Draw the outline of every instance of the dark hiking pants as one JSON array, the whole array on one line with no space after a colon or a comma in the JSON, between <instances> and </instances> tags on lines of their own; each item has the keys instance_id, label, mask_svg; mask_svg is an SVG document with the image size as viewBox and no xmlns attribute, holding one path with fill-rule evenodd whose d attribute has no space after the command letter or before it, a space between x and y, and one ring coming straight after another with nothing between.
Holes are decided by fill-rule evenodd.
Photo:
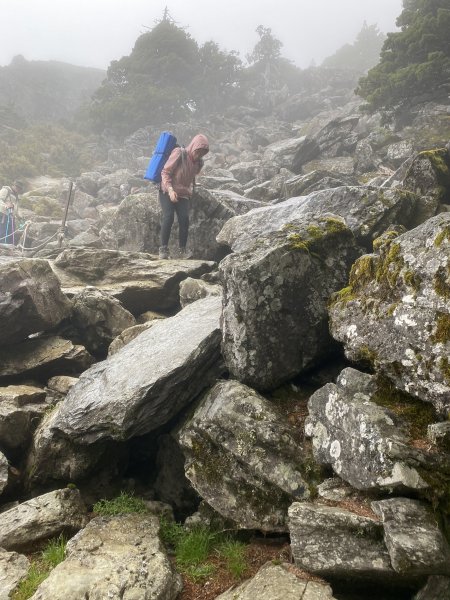
<instances>
[{"instance_id":1,"label":"dark hiking pants","mask_svg":"<svg viewBox=\"0 0 450 600\"><path fill-rule=\"evenodd\" d=\"M172 203L167 193L159 191L159 201L162 209L161 230L161 246L168 246L175 213L177 214L177 217L179 229L179 244L180 248L185 248L187 243L189 226L189 198L179 198L177 203Z\"/></svg>"}]
</instances>

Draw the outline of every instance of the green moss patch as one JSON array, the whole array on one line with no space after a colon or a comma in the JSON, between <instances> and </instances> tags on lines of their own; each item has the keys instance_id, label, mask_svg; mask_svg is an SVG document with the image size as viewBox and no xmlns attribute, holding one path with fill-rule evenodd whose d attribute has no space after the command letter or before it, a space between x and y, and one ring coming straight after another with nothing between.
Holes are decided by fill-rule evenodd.
<instances>
[{"instance_id":1,"label":"green moss patch","mask_svg":"<svg viewBox=\"0 0 450 600\"><path fill-rule=\"evenodd\" d=\"M408 394L395 388L395 387L389 379L381 375L377 378L377 389L372 399L376 404L389 409L405 423L406 430L412 440L420 440L426 438L428 425L437 421L438 419L435 409L432 405L415 398Z\"/></svg>"}]
</instances>

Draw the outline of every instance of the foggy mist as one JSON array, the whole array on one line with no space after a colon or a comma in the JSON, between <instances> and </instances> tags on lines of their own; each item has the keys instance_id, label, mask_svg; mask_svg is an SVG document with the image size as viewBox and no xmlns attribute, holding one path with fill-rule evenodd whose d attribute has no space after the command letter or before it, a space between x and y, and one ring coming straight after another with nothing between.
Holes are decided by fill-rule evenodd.
<instances>
[{"instance_id":1,"label":"foggy mist","mask_svg":"<svg viewBox=\"0 0 450 600\"><path fill-rule=\"evenodd\" d=\"M2 25L2 40L0 46L0 65L7 65L15 55L21 54L28 60L57 60L79 65L106 69L110 62L130 53L138 36L153 27L162 14L166 5L178 26L183 26L200 44L211 39L227 50L237 50L243 59L257 41L255 30L259 24L271 28L275 36L284 43L282 54L304 69L314 62L318 64L344 44L353 42L363 23L376 24L382 32L395 31L395 20L401 10L401 0L303 0L229 0L225 3L211 0L197 0L193 3L182 0L134 0L111 2L107 0L79 0L75 2L55 2L51 0L2 0L0 6L0 21Z\"/></svg>"}]
</instances>

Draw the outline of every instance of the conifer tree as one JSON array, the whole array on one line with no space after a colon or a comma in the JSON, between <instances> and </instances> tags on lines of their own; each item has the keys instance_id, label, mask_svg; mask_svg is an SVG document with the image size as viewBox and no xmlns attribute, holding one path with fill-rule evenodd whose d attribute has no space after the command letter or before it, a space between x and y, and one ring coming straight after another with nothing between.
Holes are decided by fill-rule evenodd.
<instances>
[{"instance_id":1,"label":"conifer tree","mask_svg":"<svg viewBox=\"0 0 450 600\"><path fill-rule=\"evenodd\" d=\"M396 22L401 31L389 34L382 48L380 62L359 83L357 93L368 101L369 110L407 106L424 100L448 98L450 91L450 11L449 0L403 0L403 10Z\"/></svg>"}]
</instances>

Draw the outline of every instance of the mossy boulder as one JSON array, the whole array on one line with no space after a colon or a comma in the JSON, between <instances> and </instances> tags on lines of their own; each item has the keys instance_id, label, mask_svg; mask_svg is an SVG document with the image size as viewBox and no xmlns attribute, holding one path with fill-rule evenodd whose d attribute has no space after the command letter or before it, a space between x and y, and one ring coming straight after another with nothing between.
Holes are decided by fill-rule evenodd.
<instances>
[{"instance_id":1,"label":"mossy boulder","mask_svg":"<svg viewBox=\"0 0 450 600\"><path fill-rule=\"evenodd\" d=\"M434 198L437 204L450 204L450 152L445 148L439 148L425 151L418 153L408 170L402 185L404 189L412 191L421 196L428 196Z\"/></svg>"},{"instance_id":2,"label":"mossy boulder","mask_svg":"<svg viewBox=\"0 0 450 600\"><path fill-rule=\"evenodd\" d=\"M397 388L434 405L439 412L445 415L450 412L450 370L449 366L450 336L450 214L442 213L415 229L396 237L387 238L373 254L362 257L353 266L350 277L350 285L335 296L330 305L331 329L332 335L344 344L347 357L354 361L367 363L387 376Z\"/></svg>"}]
</instances>

